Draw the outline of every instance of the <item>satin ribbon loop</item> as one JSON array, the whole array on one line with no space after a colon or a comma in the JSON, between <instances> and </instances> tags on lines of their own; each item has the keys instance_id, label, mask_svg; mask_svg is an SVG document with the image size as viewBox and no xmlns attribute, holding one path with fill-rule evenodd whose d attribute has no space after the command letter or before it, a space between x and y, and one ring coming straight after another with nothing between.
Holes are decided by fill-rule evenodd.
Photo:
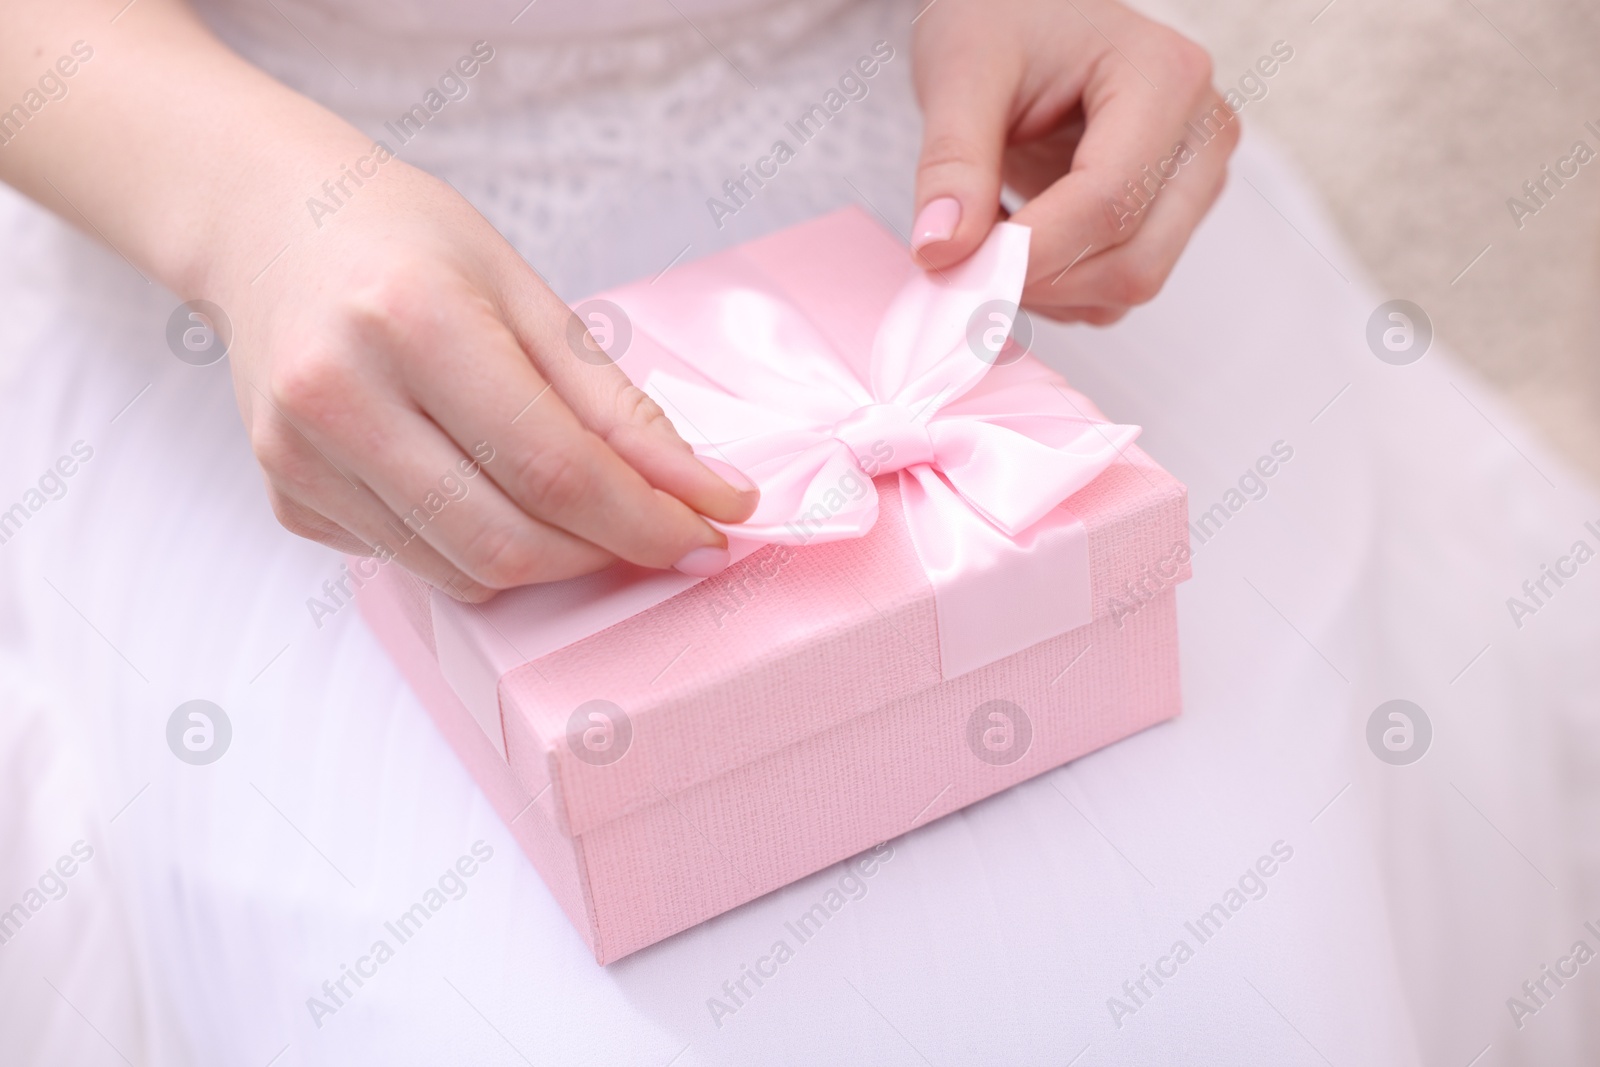
<instances>
[{"instance_id":1,"label":"satin ribbon loop","mask_svg":"<svg viewBox=\"0 0 1600 1067\"><path fill-rule=\"evenodd\" d=\"M831 428L830 435L850 448L862 470L872 476L894 472L914 465L933 462L935 455L934 445L929 435L927 423L918 419L913 411L900 404L880 403L861 407Z\"/></svg>"},{"instance_id":2,"label":"satin ribbon loop","mask_svg":"<svg viewBox=\"0 0 1600 1067\"><path fill-rule=\"evenodd\" d=\"M807 545L867 536L880 516L874 477L897 471L905 524L934 591L943 675L954 677L1079 626L1091 619L1086 531L1061 504L1117 460L1139 428L1108 424L1053 371L1030 357L997 367L974 347L974 323L987 327L994 306L1016 307L1027 274L1029 230L1001 222L968 260L937 275L914 269L880 319L864 373L826 339L826 334L780 287L718 267L639 291L630 307L635 323L704 379L695 383L656 369L643 384L698 452L739 466L762 490L756 513L743 524L716 524L736 547L773 543Z\"/></svg>"}]
</instances>

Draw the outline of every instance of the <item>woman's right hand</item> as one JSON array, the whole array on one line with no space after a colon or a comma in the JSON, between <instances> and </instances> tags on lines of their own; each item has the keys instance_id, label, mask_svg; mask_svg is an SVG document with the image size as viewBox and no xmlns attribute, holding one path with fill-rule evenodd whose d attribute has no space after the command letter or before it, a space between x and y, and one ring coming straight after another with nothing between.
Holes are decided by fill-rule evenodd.
<instances>
[{"instance_id":1,"label":"woman's right hand","mask_svg":"<svg viewBox=\"0 0 1600 1067\"><path fill-rule=\"evenodd\" d=\"M40 109L0 153L0 176L107 244L182 297L215 302L232 323L229 353L240 408L279 519L288 529L342 550L390 557L459 598L481 601L497 589L581 575L619 558L648 566L711 574L727 563L726 538L701 517L737 523L754 511L757 490L734 469L697 460L658 407L608 361L579 359L568 338L574 316L498 233L448 185L392 157L373 167L373 144L348 123L268 77L222 45L179 0L20 0L8 10L0 40L0 91L28 84L68 48L81 57L59 99ZM345 183L329 214L308 210L330 180Z\"/></svg>"},{"instance_id":2,"label":"woman's right hand","mask_svg":"<svg viewBox=\"0 0 1600 1067\"><path fill-rule=\"evenodd\" d=\"M754 486L729 467L722 478L691 452L658 406L602 355L579 359L571 338L581 337L571 312L486 221L446 184L391 157L329 216L324 216L253 283L243 262L216 272L218 302L233 317L232 362L237 398L278 518L291 531L347 551L395 555L410 569L460 598L478 600L499 589L584 574L619 558L647 566L711 574L727 564L726 539L700 516L734 523L748 517L757 502Z\"/></svg>"}]
</instances>

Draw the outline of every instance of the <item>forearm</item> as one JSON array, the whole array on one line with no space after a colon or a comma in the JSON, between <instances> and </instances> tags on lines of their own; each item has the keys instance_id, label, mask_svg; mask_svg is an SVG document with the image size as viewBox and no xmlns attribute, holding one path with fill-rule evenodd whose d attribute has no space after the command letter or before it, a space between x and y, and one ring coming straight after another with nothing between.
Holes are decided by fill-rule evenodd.
<instances>
[{"instance_id":1,"label":"forearm","mask_svg":"<svg viewBox=\"0 0 1600 1067\"><path fill-rule=\"evenodd\" d=\"M307 225L305 199L318 193L323 182L371 151L371 141L346 122L250 65L215 38L180 0L139 0L123 11L124 0L30 0L8 10L0 37L0 178L118 250L148 275L185 296L211 295L249 280Z\"/></svg>"}]
</instances>

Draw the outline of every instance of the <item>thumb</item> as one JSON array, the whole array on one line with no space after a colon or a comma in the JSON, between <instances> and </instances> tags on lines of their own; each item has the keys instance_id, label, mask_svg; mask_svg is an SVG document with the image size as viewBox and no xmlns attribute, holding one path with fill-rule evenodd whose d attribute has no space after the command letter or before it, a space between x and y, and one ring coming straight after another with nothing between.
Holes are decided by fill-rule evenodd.
<instances>
[{"instance_id":1,"label":"thumb","mask_svg":"<svg viewBox=\"0 0 1600 1067\"><path fill-rule=\"evenodd\" d=\"M924 131L916 181L916 214L910 241L918 262L925 267L942 268L957 263L975 251L995 223L999 207L1002 161L1014 88L1008 80L994 75L997 66L968 53L919 77L918 94L924 109Z\"/></svg>"}]
</instances>

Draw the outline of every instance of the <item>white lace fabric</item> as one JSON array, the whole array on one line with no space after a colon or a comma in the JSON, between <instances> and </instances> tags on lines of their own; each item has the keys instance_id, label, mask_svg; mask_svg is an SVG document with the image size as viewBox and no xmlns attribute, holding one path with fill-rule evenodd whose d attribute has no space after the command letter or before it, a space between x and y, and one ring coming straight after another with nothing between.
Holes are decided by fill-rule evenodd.
<instances>
[{"instance_id":1,"label":"white lace fabric","mask_svg":"<svg viewBox=\"0 0 1600 1067\"><path fill-rule=\"evenodd\" d=\"M331 6L279 0L273 5L216 2L201 9L222 36L262 68L339 113L410 162L444 178L477 207L569 301L847 203L864 201L904 234L910 217L910 182L920 131L910 90L910 8L896 0L780 0L774 3L601 4L588 20L540 1L519 16L473 5L443 21L419 4L392 11L373 3ZM865 98L852 101L816 138L802 146L784 127L829 93L878 42L887 42L894 56L864 80ZM783 138L798 157L731 219L714 217L706 203ZM494 52L428 122L401 144L397 120L426 99L479 40Z\"/></svg>"}]
</instances>

